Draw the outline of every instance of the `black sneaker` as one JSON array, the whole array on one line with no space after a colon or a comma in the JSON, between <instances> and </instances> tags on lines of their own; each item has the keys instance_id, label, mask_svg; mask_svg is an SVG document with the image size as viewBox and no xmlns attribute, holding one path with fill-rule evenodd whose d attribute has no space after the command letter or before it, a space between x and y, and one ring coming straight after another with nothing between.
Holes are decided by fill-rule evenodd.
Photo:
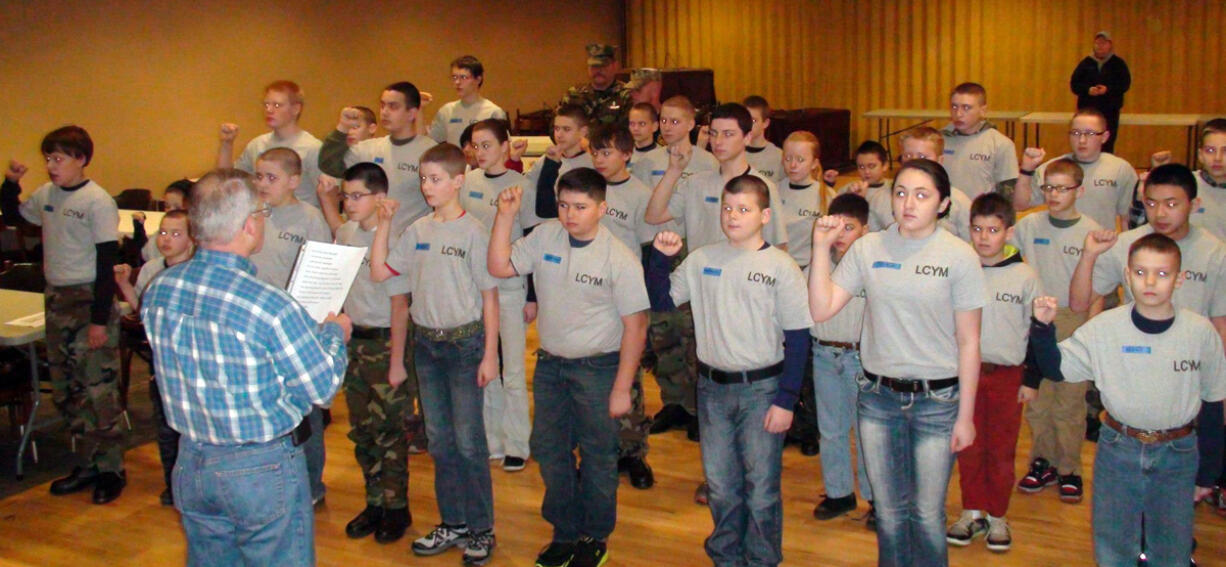
<instances>
[{"instance_id":1,"label":"black sneaker","mask_svg":"<svg viewBox=\"0 0 1226 567\"><path fill-rule=\"evenodd\" d=\"M518 472L523 470L526 466L526 461L523 457L511 456L509 455L504 457L502 467L505 472Z\"/></svg>"},{"instance_id":2,"label":"black sneaker","mask_svg":"<svg viewBox=\"0 0 1226 567\"><path fill-rule=\"evenodd\" d=\"M1061 501L1072 504L1079 503L1083 497L1083 484L1081 476L1073 474L1068 475L1061 475L1059 478L1059 496Z\"/></svg>"},{"instance_id":3,"label":"black sneaker","mask_svg":"<svg viewBox=\"0 0 1226 567\"><path fill-rule=\"evenodd\" d=\"M566 567L570 566L574 557L575 553L576 544L572 542L551 542L539 553L534 563L535 567Z\"/></svg>"},{"instance_id":4,"label":"black sneaker","mask_svg":"<svg viewBox=\"0 0 1226 567\"><path fill-rule=\"evenodd\" d=\"M830 520L841 516L856 509L857 505L857 500L855 494L853 493L847 496L837 498L825 497L815 508L813 512L814 517L819 520Z\"/></svg>"},{"instance_id":5,"label":"black sneaker","mask_svg":"<svg viewBox=\"0 0 1226 567\"><path fill-rule=\"evenodd\" d=\"M607 546L605 542L585 537L580 540L575 546L575 550L574 557L570 564L570 567L601 567L607 562L608 558Z\"/></svg>"},{"instance_id":6,"label":"black sneaker","mask_svg":"<svg viewBox=\"0 0 1226 567\"><path fill-rule=\"evenodd\" d=\"M1056 484L1058 480L1057 472L1047 459L1039 457L1032 462L1029 472L1019 481L1018 490L1025 493L1036 493L1042 490L1046 487Z\"/></svg>"}]
</instances>

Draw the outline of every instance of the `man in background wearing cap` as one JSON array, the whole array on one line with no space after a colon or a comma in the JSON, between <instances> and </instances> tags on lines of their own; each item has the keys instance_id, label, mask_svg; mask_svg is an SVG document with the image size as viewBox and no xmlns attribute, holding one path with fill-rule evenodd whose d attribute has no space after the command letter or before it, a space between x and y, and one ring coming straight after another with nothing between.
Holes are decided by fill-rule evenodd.
<instances>
[{"instance_id":1,"label":"man in background wearing cap","mask_svg":"<svg viewBox=\"0 0 1226 567\"><path fill-rule=\"evenodd\" d=\"M631 94L625 83L619 82L615 78L620 69L620 65L615 56L615 46L599 44L591 44L586 47L588 58L588 74L591 81L587 84L571 87L559 102L558 108L570 104L582 107L587 114L591 123L603 126L615 123L627 124L629 110L632 105Z\"/></svg>"},{"instance_id":2,"label":"man in background wearing cap","mask_svg":"<svg viewBox=\"0 0 1226 567\"><path fill-rule=\"evenodd\" d=\"M1130 88L1131 78L1128 66L1122 58L1114 54L1112 38L1108 31L1100 31L1095 35L1092 54L1084 58L1075 69L1070 80L1070 89L1078 96L1077 105L1078 109L1089 107L1099 109L1106 116L1108 130L1111 134L1103 146L1103 151L1113 153L1115 144L1118 139L1118 131L1120 111L1124 103L1124 94Z\"/></svg>"},{"instance_id":3,"label":"man in background wearing cap","mask_svg":"<svg viewBox=\"0 0 1226 567\"><path fill-rule=\"evenodd\" d=\"M662 105L661 101L662 75L659 69L649 68L641 68L631 71L631 79L626 88L631 92L632 104L644 103L651 104L659 112Z\"/></svg>"}]
</instances>

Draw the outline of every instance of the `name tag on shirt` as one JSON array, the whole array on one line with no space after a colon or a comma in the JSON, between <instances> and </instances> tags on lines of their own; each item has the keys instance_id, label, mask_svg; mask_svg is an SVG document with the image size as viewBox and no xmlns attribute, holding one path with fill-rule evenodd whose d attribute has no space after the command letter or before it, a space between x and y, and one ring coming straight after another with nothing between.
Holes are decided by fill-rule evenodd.
<instances>
[{"instance_id":1,"label":"name tag on shirt","mask_svg":"<svg viewBox=\"0 0 1226 567\"><path fill-rule=\"evenodd\" d=\"M717 197L711 196L707 196L703 198L705 202L718 204L719 202L719 198Z\"/></svg>"},{"instance_id":2,"label":"name tag on shirt","mask_svg":"<svg viewBox=\"0 0 1226 567\"><path fill-rule=\"evenodd\" d=\"M55 210L53 205L47 204L48 205L44 205L43 210L47 212L54 212L54 209Z\"/></svg>"},{"instance_id":3,"label":"name tag on shirt","mask_svg":"<svg viewBox=\"0 0 1226 567\"><path fill-rule=\"evenodd\" d=\"M428 243L417 243L415 249L421 251L428 251L430 248L430 244Z\"/></svg>"},{"instance_id":4,"label":"name tag on shirt","mask_svg":"<svg viewBox=\"0 0 1226 567\"><path fill-rule=\"evenodd\" d=\"M546 253L543 257L545 261L550 263L561 264L562 260L560 256L555 255Z\"/></svg>"},{"instance_id":5,"label":"name tag on shirt","mask_svg":"<svg viewBox=\"0 0 1226 567\"><path fill-rule=\"evenodd\" d=\"M955 153L955 151L951 149L946 149L943 151L944 155L954 155Z\"/></svg>"},{"instance_id":6,"label":"name tag on shirt","mask_svg":"<svg viewBox=\"0 0 1226 567\"><path fill-rule=\"evenodd\" d=\"M1122 348L1122 352L1126 354L1152 354L1152 349L1148 346L1124 345Z\"/></svg>"},{"instance_id":7,"label":"name tag on shirt","mask_svg":"<svg viewBox=\"0 0 1226 567\"><path fill-rule=\"evenodd\" d=\"M1034 244L1039 245L1049 245L1050 243L1050 239L1044 238L1034 238L1033 240Z\"/></svg>"},{"instance_id":8,"label":"name tag on shirt","mask_svg":"<svg viewBox=\"0 0 1226 567\"><path fill-rule=\"evenodd\" d=\"M879 269L884 268L888 269L901 270L901 264L892 262L882 261L874 261L871 267L874 269Z\"/></svg>"},{"instance_id":9,"label":"name tag on shirt","mask_svg":"<svg viewBox=\"0 0 1226 567\"><path fill-rule=\"evenodd\" d=\"M483 199L484 195L482 192L472 191L471 190L468 194L470 198L479 199Z\"/></svg>"},{"instance_id":10,"label":"name tag on shirt","mask_svg":"<svg viewBox=\"0 0 1226 567\"><path fill-rule=\"evenodd\" d=\"M665 170L652 170L651 173L652 176L662 176L665 174Z\"/></svg>"},{"instance_id":11,"label":"name tag on shirt","mask_svg":"<svg viewBox=\"0 0 1226 567\"><path fill-rule=\"evenodd\" d=\"M375 157L373 161L374 163L378 164L382 164L384 161L385 160L381 157Z\"/></svg>"},{"instance_id":12,"label":"name tag on shirt","mask_svg":"<svg viewBox=\"0 0 1226 567\"><path fill-rule=\"evenodd\" d=\"M460 118L453 118L448 122L453 123L462 123L462 119Z\"/></svg>"},{"instance_id":13,"label":"name tag on shirt","mask_svg":"<svg viewBox=\"0 0 1226 567\"><path fill-rule=\"evenodd\" d=\"M722 269L718 268L708 267L703 267L703 276L710 276L719 277L722 273Z\"/></svg>"}]
</instances>

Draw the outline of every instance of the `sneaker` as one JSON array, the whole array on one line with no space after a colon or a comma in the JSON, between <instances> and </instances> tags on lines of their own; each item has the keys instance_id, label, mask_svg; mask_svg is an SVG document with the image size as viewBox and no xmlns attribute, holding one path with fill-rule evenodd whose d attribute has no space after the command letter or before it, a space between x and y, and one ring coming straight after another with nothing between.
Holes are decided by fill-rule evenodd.
<instances>
[{"instance_id":1,"label":"sneaker","mask_svg":"<svg viewBox=\"0 0 1226 567\"><path fill-rule=\"evenodd\" d=\"M601 567L607 562L608 558L607 546L605 542L585 537L580 540L575 546L575 550L574 557L570 564L570 567Z\"/></svg>"},{"instance_id":2,"label":"sneaker","mask_svg":"<svg viewBox=\"0 0 1226 567\"><path fill-rule=\"evenodd\" d=\"M453 547L459 546L464 549L469 539L469 533L466 526L448 526L444 524L439 524L428 534L412 542L411 549L415 555L424 556L431 556L439 554Z\"/></svg>"},{"instance_id":3,"label":"sneaker","mask_svg":"<svg viewBox=\"0 0 1226 567\"><path fill-rule=\"evenodd\" d=\"M946 539L948 544L960 547L964 547L968 545L978 536L987 534L989 527L988 522L978 511L964 510L959 519L947 529Z\"/></svg>"},{"instance_id":4,"label":"sneaker","mask_svg":"<svg viewBox=\"0 0 1226 567\"><path fill-rule=\"evenodd\" d=\"M816 519L821 520L830 520L855 510L857 506L856 495L853 493L847 496L837 498L825 497L814 510L813 514Z\"/></svg>"},{"instance_id":5,"label":"sneaker","mask_svg":"<svg viewBox=\"0 0 1226 567\"><path fill-rule=\"evenodd\" d=\"M479 533L471 534L466 542L463 557L463 565L484 565L490 560L493 551L496 544L495 537L491 529Z\"/></svg>"},{"instance_id":6,"label":"sneaker","mask_svg":"<svg viewBox=\"0 0 1226 567\"><path fill-rule=\"evenodd\" d=\"M1081 476L1073 474L1068 475L1061 475L1059 478L1059 485L1060 500L1067 503L1079 503L1083 497L1083 485Z\"/></svg>"},{"instance_id":7,"label":"sneaker","mask_svg":"<svg viewBox=\"0 0 1226 567\"><path fill-rule=\"evenodd\" d=\"M526 466L526 461L523 457L509 456L504 457L502 467L505 472L518 472L523 470Z\"/></svg>"},{"instance_id":8,"label":"sneaker","mask_svg":"<svg viewBox=\"0 0 1226 567\"><path fill-rule=\"evenodd\" d=\"M1011 532L1007 520L1003 517L994 517L988 516L988 530L986 538L986 546L990 551L999 552L1009 551L1011 544Z\"/></svg>"},{"instance_id":9,"label":"sneaker","mask_svg":"<svg viewBox=\"0 0 1226 567\"><path fill-rule=\"evenodd\" d=\"M695 503L706 506L709 501L709 484L703 481L697 488L695 492L694 499Z\"/></svg>"},{"instance_id":10,"label":"sneaker","mask_svg":"<svg viewBox=\"0 0 1226 567\"><path fill-rule=\"evenodd\" d=\"M1018 490L1025 493L1036 493L1048 486L1055 485L1058 481L1057 472L1047 459L1039 457L1035 459L1032 463L1029 471L1018 484Z\"/></svg>"},{"instance_id":11,"label":"sneaker","mask_svg":"<svg viewBox=\"0 0 1226 567\"><path fill-rule=\"evenodd\" d=\"M870 531L876 532L877 526L877 519L875 511L875 507L872 501L869 501L870 508L864 519L865 520L866 528Z\"/></svg>"},{"instance_id":12,"label":"sneaker","mask_svg":"<svg viewBox=\"0 0 1226 567\"><path fill-rule=\"evenodd\" d=\"M571 542L552 542L543 549L539 553L534 563L535 567L567 567L571 564L575 554L576 544Z\"/></svg>"}]
</instances>

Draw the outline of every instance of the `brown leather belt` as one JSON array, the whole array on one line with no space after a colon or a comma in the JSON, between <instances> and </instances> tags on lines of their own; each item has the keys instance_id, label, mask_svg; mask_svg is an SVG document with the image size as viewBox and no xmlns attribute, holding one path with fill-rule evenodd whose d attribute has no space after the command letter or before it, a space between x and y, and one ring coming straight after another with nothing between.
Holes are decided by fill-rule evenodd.
<instances>
[{"instance_id":1,"label":"brown leather belt","mask_svg":"<svg viewBox=\"0 0 1226 567\"><path fill-rule=\"evenodd\" d=\"M1125 435L1136 439L1145 444L1163 443L1179 439L1192 434L1195 430L1194 424L1190 423L1180 427L1163 430L1143 430L1124 425L1104 410L1102 414L1102 422L1118 432Z\"/></svg>"},{"instance_id":2,"label":"brown leather belt","mask_svg":"<svg viewBox=\"0 0 1226 567\"><path fill-rule=\"evenodd\" d=\"M844 349L845 350L860 350L860 342L843 342L835 341L817 340L818 344L822 346Z\"/></svg>"}]
</instances>

